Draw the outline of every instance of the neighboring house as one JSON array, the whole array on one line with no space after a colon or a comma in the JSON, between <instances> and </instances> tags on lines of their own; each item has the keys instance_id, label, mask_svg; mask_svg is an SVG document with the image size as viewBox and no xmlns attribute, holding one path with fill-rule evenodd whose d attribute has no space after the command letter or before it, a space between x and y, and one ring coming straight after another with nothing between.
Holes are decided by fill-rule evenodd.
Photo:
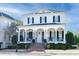
<instances>
[{"instance_id":1,"label":"neighboring house","mask_svg":"<svg viewBox=\"0 0 79 59\"><path fill-rule=\"evenodd\" d=\"M66 29L65 28L65 23L66 17L65 12L62 11L48 10L43 9L45 10L41 10L35 13L31 13L25 14L23 16L23 20L22 18L23 22L23 26L18 26L18 31L17 29L18 35L18 44L21 43L32 43L32 40L35 40L35 43L44 43L43 40L46 40L48 44L49 43L55 43L56 44L61 43L65 44L66 43L65 34Z\"/></svg>"},{"instance_id":2,"label":"neighboring house","mask_svg":"<svg viewBox=\"0 0 79 59\"><path fill-rule=\"evenodd\" d=\"M9 28L9 27L12 25L10 24L15 22L15 19L8 15L2 12L0 12L0 48L6 48L11 44L10 35L8 34Z\"/></svg>"}]
</instances>

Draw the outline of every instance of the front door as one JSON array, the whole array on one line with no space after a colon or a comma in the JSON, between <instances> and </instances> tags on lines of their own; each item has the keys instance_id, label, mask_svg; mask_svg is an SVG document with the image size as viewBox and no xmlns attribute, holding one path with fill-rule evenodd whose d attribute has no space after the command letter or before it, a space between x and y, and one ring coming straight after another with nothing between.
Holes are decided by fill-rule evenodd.
<instances>
[{"instance_id":1,"label":"front door","mask_svg":"<svg viewBox=\"0 0 79 59\"><path fill-rule=\"evenodd\" d=\"M37 43L42 43L42 39L44 38L44 32L38 32L37 41Z\"/></svg>"}]
</instances>

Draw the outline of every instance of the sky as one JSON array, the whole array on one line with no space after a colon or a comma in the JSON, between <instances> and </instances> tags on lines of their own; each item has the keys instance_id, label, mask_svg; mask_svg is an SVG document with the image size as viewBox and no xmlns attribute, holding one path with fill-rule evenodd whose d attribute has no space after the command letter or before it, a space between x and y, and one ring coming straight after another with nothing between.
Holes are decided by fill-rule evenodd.
<instances>
[{"instance_id":1,"label":"sky","mask_svg":"<svg viewBox=\"0 0 79 59\"><path fill-rule=\"evenodd\" d=\"M3 3L1 4L0 2L0 11L3 12L7 13L8 14L17 19L21 19L23 14L25 14L31 12L36 12L41 9L49 9L62 11L66 12L68 17L66 27L68 31L70 31L74 32L78 31L79 27L79 4L75 3L77 4L73 3Z\"/></svg>"}]
</instances>

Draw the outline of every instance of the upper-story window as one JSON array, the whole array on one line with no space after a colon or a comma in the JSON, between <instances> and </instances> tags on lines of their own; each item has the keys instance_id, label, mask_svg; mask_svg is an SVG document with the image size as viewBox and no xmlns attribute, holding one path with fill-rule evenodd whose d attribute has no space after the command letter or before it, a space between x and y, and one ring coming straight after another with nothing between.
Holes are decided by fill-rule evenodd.
<instances>
[{"instance_id":1,"label":"upper-story window","mask_svg":"<svg viewBox=\"0 0 79 59\"><path fill-rule=\"evenodd\" d=\"M53 16L53 22L55 22L55 16Z\"/></svg>"},{"instance_id":2,"label":"upper-story window","mask_svg":"<svg viewBox=\"0 0 79 59\"><path fill-rule=\"evenodd\" d=\"M34 17L32 17L32 24L34 24Z\"/></svg>"},{"instance_id":3,"label":"upper-story window","mask_svg":"<svg viewBox=\"0 0 79 59\"><path fill-rule=\"evenodd\" d=\"M28 25L30 22L30 18L28 16L27 21Z\"/></svg>"},{"instance_id":4,"label":"upper-story window","mask_svg":"<svg viewBox=\"0 0 79 59\"><path fill-rule=\"evenodd\" d=\"M45 15L45 23L47 23L47 17Z\"/></svg>"},{"instance_id":5,"label":"upper-story window","mask_svg":"<svg viewBox=\"0 0 79 59\"><path fill-rule=\"evenodd\" d=\"M40 17L40 23L42 23L42 17Z\"/></svg>"},{"instance_id":6,"label":"upper-story window","mask_svg":"<svg viewBox=\"0 0 79 59\"><path fill-rule=\"evenodd\" d=\"M58 16L58 22L60 22L60 16Z\"/></svg>"}]
</instances>

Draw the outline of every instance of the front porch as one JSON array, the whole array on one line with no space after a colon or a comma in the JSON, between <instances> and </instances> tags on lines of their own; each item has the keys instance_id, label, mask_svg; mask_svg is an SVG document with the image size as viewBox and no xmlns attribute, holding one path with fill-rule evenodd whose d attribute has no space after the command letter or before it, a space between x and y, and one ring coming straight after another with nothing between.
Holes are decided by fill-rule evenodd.
<instances>
[{"instance_id":1,"label":"front porch","mask_svg":"<svg viewBox=\"0 0 79 59\"><path fill-rule=\"evenodd\" d=\"M44 42L49 43L56 43L54 44L60 43L64 43L62 44L66 43L65 36L65 30L64 26L60 25L56 27L56 25L44 25L40 26L38 25L36 26L21 26L17 28L20 29L16 32L18 32L18 43L17 41L18 44L23 43L46 43Z\"/></svg>"}]
</instances>

